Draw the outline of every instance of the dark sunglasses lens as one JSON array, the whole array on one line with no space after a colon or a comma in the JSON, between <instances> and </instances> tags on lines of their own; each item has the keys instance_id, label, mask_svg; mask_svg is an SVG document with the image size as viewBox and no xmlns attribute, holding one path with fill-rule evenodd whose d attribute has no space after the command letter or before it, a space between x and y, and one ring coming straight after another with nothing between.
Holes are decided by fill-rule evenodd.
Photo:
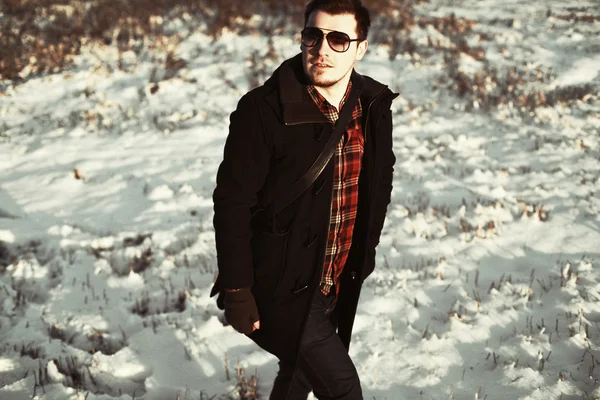
<instances>
[{"instance_id":1,"label":"dark sunglasses lens","mask_svg":"<svg viewBox=\"0 0 600 400\"><path fill-rule=\"evenodd\" d=\"M342 32L333 31L333 32L328 33L327 38L328 43L333 50L340 52L343 52L349 49L348 48L350 43L350 39L348 35Z\"/></svg>"},{"instance_id":2,"label":"dark sunglasses lens","mask_svg":"<svg viewBox=\"0 0 600 400\"><path fill-rule=\"evenodd\" d=\"M323 37L323 32L316 28L305 28L301 33L301 38L302 44L308 47L312 47L318 44L318 43Z\"/></svg>"}]
</instances>

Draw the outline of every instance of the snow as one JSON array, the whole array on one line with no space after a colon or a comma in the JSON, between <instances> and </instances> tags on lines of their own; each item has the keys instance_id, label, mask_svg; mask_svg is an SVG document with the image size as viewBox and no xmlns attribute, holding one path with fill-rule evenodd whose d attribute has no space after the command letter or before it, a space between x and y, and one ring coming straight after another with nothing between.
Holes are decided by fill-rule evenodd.
<instances>
[{"instance_id":1,"label":"snow","mask_svg":"<svg viewBox=\"0 0 600 400\"><path fill-rule=\"evenodd\" d=\"M277 370L277 360L225 324L209 292L217 269L212 224L212 192L231 112L254 80L262 82L281 61L298 53L297 37L274 37L225 35L215 40L199 31L186 35L177 48L177 56L189 63L168 80L161 69L151 83L152 56L126 55L127 70L118 70L115 48L85 46L72 69L56 74L30 78L17 85L9 85L0 97L0 113L5 131L0 134L0 399L41 399L121 399L234 398L238 379L257 375L259 393L266 398ZM415 6L420 16L455 16L476 20L468 45L484 47L488 59L503 77L510 67L551 70L544 82L534 84L548 91L572 85L592 84L595 90L583 99L525 110L512 103L487 111L448 88L443 58L437 53L390 56L390 47L373 45L357 69L380 80L402 95L393 103L395 166L393 194L377 255L377 268L364 284L350 350L360 375L365 399L600 399L598 376L600 325L600 121L598 37L600 22L570 21L559 17L583 9L595 16L600 10L595 2L511 2L435 0ZM411 30L411 37L418 46L427 46L427 35L447 47L451 40L431 24ZM485 64L463 53L458 68L473 77ZM266 57L269 45L275 56Z\"/></svg>"}]
</instances>

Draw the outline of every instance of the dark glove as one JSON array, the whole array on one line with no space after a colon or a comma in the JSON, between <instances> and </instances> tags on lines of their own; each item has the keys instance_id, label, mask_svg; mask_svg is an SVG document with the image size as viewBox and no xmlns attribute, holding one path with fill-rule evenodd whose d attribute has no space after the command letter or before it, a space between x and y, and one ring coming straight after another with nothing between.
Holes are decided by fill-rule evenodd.
<instances>
[{"instance_id":1,"label":"dark glove","mask_svg":"<svg viewBox=\"0 0 600 400\"><path fill-rule=\"evenodd\" d=\"M258 311L254 297L249 287L248 288L232 291L225 290L224 302L225 314L225 318L230 325L239 332L245 334L251 334L255 328L258 329L258 326L254 325L259 321Z\"/></svg>"}]
</instances>

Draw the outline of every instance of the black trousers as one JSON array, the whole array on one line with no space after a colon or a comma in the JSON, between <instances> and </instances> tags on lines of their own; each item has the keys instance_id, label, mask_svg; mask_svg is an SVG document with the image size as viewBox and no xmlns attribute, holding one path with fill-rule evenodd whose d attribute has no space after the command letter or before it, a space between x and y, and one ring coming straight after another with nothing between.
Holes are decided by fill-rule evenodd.
<instances>
[{"instance_id":1,"label":"black trousers","mask_svg":"<svg viewBox=\"0 0 600 400\"><path fill-rule=\"evenodd\" d=\"M335 307L335 301L334 288L327 297L318 290L313 300L302 340L300 344L297 367L295 372L293 366L280 361L278 372L269 400L306 400L311 391L320 400L363 400L362 392L358 375L354 365L339 337L330 319L331 314Z\"/></svg>"}]
</instances>

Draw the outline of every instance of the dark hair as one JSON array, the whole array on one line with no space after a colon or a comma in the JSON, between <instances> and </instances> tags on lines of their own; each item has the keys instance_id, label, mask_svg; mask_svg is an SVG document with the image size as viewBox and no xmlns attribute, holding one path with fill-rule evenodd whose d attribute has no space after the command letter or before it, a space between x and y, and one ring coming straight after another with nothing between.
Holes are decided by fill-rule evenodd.
<instances>
[{"instance_id":1,"label":"dark hair","mask_svg":"<svg viewBox=\"0 0 600 400\"><path fill-rule=\"evenodd\" d=\"M360 0L312 0L306 5L304 17L305 15L304 27L307 24L311 14L317 10L325 12L332 15L349 14L353 14L357 22L357 34L359 39L363 40L367 39L368 32L370 25L370 17L368 9L364 6Z\"/></svg>"}]
</instances>

